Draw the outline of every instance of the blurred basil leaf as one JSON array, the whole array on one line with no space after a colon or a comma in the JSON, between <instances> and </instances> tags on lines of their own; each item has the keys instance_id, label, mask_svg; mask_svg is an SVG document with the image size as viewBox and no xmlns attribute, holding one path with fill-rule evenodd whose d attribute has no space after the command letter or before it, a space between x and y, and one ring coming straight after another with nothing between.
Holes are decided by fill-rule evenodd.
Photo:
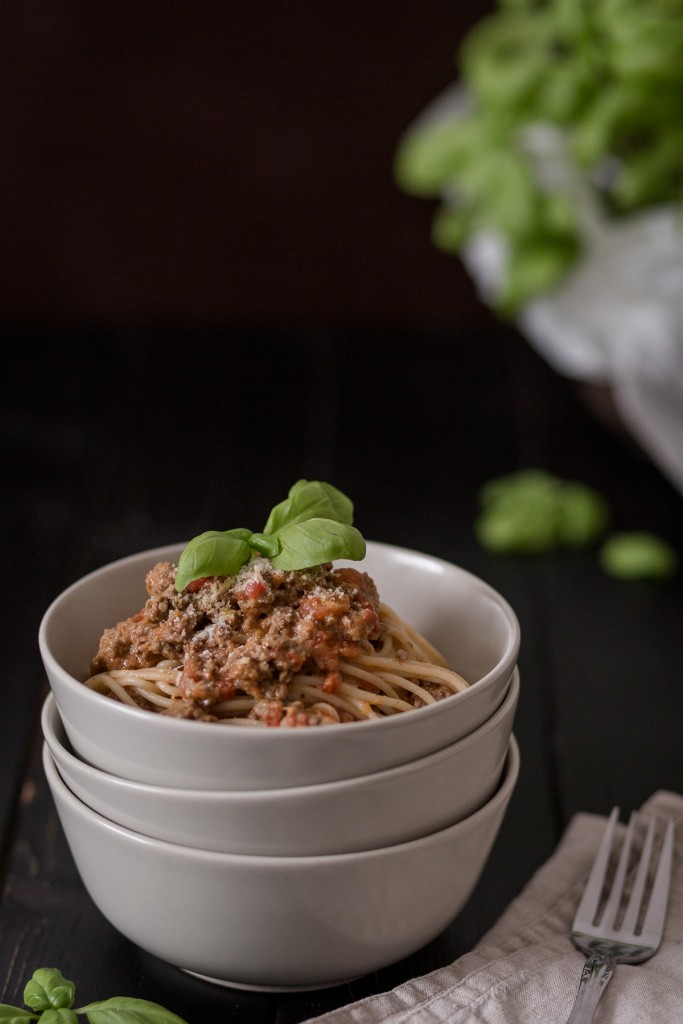
<instances>
[{"instance_id":1,"label":"blurred basil leaf","mask_svg":"<svg viewBox=\"0 0 683 1024\"><path fill-rule=\"evenodd\" d=\"M618 578L635 580L639 579L648 580L666 579L675 575L678 569L678 557L673 547L661 538L647 531L618 532L606 540L599 553L600 564L607 573Z\"/></svg>"},{"instance_id":2,"label":"blurred basil leaf","mask_svg":"<svg viewBox=\"0 0 683 1024\"><path fill-rule=\"evenodd\" d=\"M520 139L529 127L550 126L559 131L571 156L609 218L660 203L683 203L683 0L498 0L495 10L475 23L461 42L457 55L459 108L438 106L404 133L396 149L395 180L406 192L440 201L431 224L432 243L447 253L462 253L477 232L501 233L509 255L500 292L489 297L502 316L514 316L526 302L557 287L582 255L577 196L529 165L529 178L519 159ZM552 204L575 205L560 227L554 220Z\"/></svg>"}]
</instances>

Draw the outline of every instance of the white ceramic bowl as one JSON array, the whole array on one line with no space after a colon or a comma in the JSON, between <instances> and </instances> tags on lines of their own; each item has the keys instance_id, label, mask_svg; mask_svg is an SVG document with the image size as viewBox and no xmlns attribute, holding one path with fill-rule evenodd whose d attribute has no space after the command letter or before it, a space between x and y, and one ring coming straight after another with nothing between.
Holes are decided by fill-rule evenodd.
<instances>
[{"instance_id":1,"label":"white ceramic bowl","mask_svg":"<svg viewBox=\"0 0 683 1024\"><path fill-rule=\"evenodd\" d=\"M234 791L173 789L132 782L91 767L71 752L53 695L47 697L42 710L42 731L61 776L76 797L101 815L128 828L165 841L218 852L276 856L327 855L381 847L411 840L444 828L473 813L491 797L500 782L519 696L519 675L516 669L504 702L481 727L454 744L426 757L377 773L319 785L274 790Z\"/></svg>"},{"instance_id":2,"label":"white ceramic bowl","mask_svg":"<svg viewBox=\"0 0 683 1024\"><path fill-rule=\"evenodd\" d=\"M147 571L159 560L177 561L184 545L154 549L111 563L77 581L53 601L40 623L39 644L43 662L70 742L80 756L94 766L134 781L181 788L240 789L279 788L320 783L380 771L427 755L461 739L491 716L504 698L517 659L520 641L519 623L508 602L488 584L459 567L433 557L394 546L369 542L364 561L349 563L373 576L383 600L431 640L471 685L465 691L431 705L382 719L304 729L248 729L172 718L118 703L82 685L102 631L140 608L147 596L143 582Z\"/></svg>"},{"instance_id":3,"label":"white ceramic bowl","mask_svg":"<svg viewBox=\"0 0 683 1024\"><path fill-rule=\"evenodd\" d=\"M264 857L217 853L166 843L123 828L95 813L72 794L59 775L46 743L43 749L44 769L68 844L87 892L110 924L139 947L184 970L236 987L279 990L326 987L366 974L402 959L435 938L463 908L484 868L515 787L519 770L519 752L513 733L502 782L492 799L473 815L440 832L406 843L375 850L321 857Z\"/></svg>"}]
</instances>

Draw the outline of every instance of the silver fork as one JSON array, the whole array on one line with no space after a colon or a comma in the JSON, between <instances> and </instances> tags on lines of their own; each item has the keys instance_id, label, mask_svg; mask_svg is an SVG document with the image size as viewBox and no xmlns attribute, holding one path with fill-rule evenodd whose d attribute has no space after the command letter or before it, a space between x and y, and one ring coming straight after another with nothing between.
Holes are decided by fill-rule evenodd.
<instances>
[{"instance_id":1,"label":"silver fork","mask_svg":"<svg viewBox=\"0 0 683 1024\"><path fill-rule=\"evenodd\" d=\"M610 814L587 884L575 915L571 933L572 941L588 958L584 966L574 1006L566 1024L591 1024L598 1003L618 963L640 963L652 957L661 943L668 900L674 841L674 821L667 822L657 867L649 891L649 899L643 900L650 880L656 822L654 816L650 819L629 899L622 917L618 917L622 905L636 818L635 814L631 815L622 846L611 889L601 910L606 875L610 861L619 810L616 806Z\"/></svg>"}]
</instances>

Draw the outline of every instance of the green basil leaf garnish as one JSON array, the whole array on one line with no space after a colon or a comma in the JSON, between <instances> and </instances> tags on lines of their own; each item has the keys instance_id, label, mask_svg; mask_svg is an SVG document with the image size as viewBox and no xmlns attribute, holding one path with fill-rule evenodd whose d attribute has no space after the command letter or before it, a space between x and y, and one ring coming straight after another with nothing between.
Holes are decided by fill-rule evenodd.
<instances>
[{"instance_id":1,"label":"green basil leaf garnish","mask_svg":"<svg viewBox=\"0 0 683 1024\"><path fill-rule=\"evenodd\" d=\"M260 533L255 533L251 535L249 543L251 547L261 554L269 558L273 557L279 553L281 545L277 536Z\"/></svg>"},{"instance_id":2,"label":"green basil leaf garnish","mask_svg":"<svg viewBox=\"0 0 683 1024\"><path fill-rule=\"evenodd\" d=\"M251 548L245 536L251 536L250 531L239 528L225 532L208 531L191 540L180 556L176 576L176 589L181 592L192 581L206 576L225 575L235 575L251 555Z\"/></svg>"},{"instance_id":3,"label":"green basil leaf garnish","mask_svg":"<svg viewBox=\"0 0 683 1024\"><path fill-rule=\"evenodd\" d=\"M298 570L331 561L337 558L362 559L365 554L365 542L357 529L353 527L353 504L347 496L328 483L301 479L291 487L287 498L272 509L262 533L254 533L242 528L225 531L208 531L191 540L181 554L178 564L175 585L179 593L193 581L207 576L234 575L256 553L269 558L276 567L285 570Z\"/></svg>"},{"instance_id":4,"label":"green basil leaf garnish","mask_svg":"<svg viewBox=\"0 0 683 1024\"><path fill-rule=\"evenodd\" d=\"M0 1004L0 1024L27 1024L28 1021L34 1021L38 1019L37 1014L32 1013L23 1009L6 1004Z\"/></svg>"},{"instance_id":5,"label":"green basil leaf garnish","mask_svg":"<svg viewBox=\"0 0 683 1024\"><path fill-rule=\"evenodd\" d=\"M91 1024L187 1024L184 1020L159 1004L145 1000L128 997L113 997L103 1001L92 1003L76 1011L85 1015Z\"/></svg>"},{"instance_id":6,"label":"green basil leaf garnish","mask_svg":"<svg viewBox=\"0 0 683 1024\"><path fill-rule=\"evenodd\" d=\"M76 1013L72 1010L68 1008L52 1008L45 1011L41 1014L39 1019L42 1024L78 1024L78 1019Z\"/></svg>"},{"instance_id":7,"label":"green basil leaf garnish","mask_svg":"<svg viewBox=\"0 0 683 1024\"><path fill-rule=\"evenodd\" d=\"M329 519L349 525L353 523L353 504L343 493L331 485L320 481L309 481L301 479L290 488L288 498L274 507L271 512L263 532L267 534L277 534L283 527L317 518Z\"/></svg>"},{"instance_id":8,"label":"green basil leaf garnish","mask_svg":"<svg viewBox=\"0 0 683 1024\"><path fill-rule=\"evenodd\" d=\"M84 1015L91 1024L188 1024L185 1020L159 1004L147 1000L129 997L116 997L91 1003L83 1007L72 1009L75 993L75 985L64 977L57 968L42 968L36 970L24 989L25 1003L38 1012L33 1012L6 1004L0 1004L0 1024L26 1024L30 1021L39 1021L43 1024L78 1024L78 1016Z\"/></svg>"},{"instance_id":9,"label":"green basil leaf garnish","mask_svg":"<svg viewBox=\"0 0 683 1024\"><path fill-rule=\"evenodd\" d=\"M70 1008L73 1004L75 996L75 985L64 977L57 968L42 968L35 971L31 978L26 984L23 995L25 1004L35 1011L41 1012L50 1009Z\"/></svg>"},{"instance_id":10,"label":"green basil leaf garnish","mask_svg":"<svg viewBox=\"0 0 683 1024\"><path fill-rule=\"evenodd\" d=\"M359 560L364 557L366 548L364 539L356 527L326 519L317 518L301 523L295 523L280 530L278 535L281 545L281 552L271 560L276 567L284 570L303 569L341 558Z\"/></svg>"}]
</instances>

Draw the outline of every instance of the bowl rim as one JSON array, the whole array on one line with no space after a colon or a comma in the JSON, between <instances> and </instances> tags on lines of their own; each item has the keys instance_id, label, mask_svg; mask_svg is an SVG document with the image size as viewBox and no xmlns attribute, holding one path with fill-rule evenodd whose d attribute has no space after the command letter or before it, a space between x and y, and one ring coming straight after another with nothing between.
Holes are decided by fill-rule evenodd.
<instances>
[{"instance_id":1,"label":"bowl rim","mask_svg":"<svg viewBox=\"0 0 683 1024\"><path fill-rule=\"evenodd\" d=\"M44 699L40 715L42 734L58 767L60 759L91 780L103 780L109 786L124 793L134 792L148 796L167 799L177 798L211 805L227 798L236 804L265 803L274 799L292 801L304 795L308 798L319 796L334 796L352 789L356 790L389 780L400 779L416 770L424 770L472 746L498 727L502 719L512 712L519 700L521 685L519 669L515 666L503 700L494 713L477 728L458 740L431 753L391 767L357 776L325 782L275 788L262 788L251 790L223 789L195 789L140 782L120 776L90 764L65 747L53 729L53 717L61 718L54 694L49 692Z\"/></svg>"},{"instance_id":2,"label":"bowl rim","mask_svg":"<svg viewBox=\"0 0 683 1024\"><path fill-rule=\"evenodd\" d=\"M47 636L52 618L64 602L98 575L106 571L124 567L138 560L172 560L185 545L184 541L142 550L104 564L75 580L54 597L41 617L38 632L38 645L44 667L57 676L70 692L78 693L85 706L107 708L107 714L122 720L135 719L139 723L147 720L149 730L180 736L188 729L198 736L216 734L216 724L155 714L148 710L109 700L103 701L103 695L90 689L64 669L52 652ZM367 552L382 552L431 566L434 571L458 575L494 604L506 620L509 632L503 654L489 671L456 695L460 706L486 686L489 680L504 675L508 684L518 657L521 641L521 631L519 619L507 599L489 583L472 572L444 558L392 543L367 540ZM450 704L448 698L433 704L413 709L413 713L359 721L324 725L326 736L338 734L349 736L350 732L405 728L405 718L412 719L418 712L422 721L441 714L444 704ZM249 743L281 743L283 735L295 735L300 746L320 742L314 738L320 729L240 729L239 737L244 737L247 732ZM353 564L339 558L338 565L356 564L362 572L363 559ZM227 725L217 731L230 734L235 742L235 733Z\"/></svg>"},{"instance_id":3,"label":"bowl rim","mask_svg":"<svg viewBox=\"0 0 683 1024\"><path fill-rule=\"evenodd\" d=\"M114 834L127 843L133 842L147 848L161 856L174 856L206 864L229 864L258 868L281 867L290 870L310 870L311 866L332 867L359 861L382 859L429 846L435 843L446 841L475 827L480 821L493 815L512 798L520 774L521 760L519 745L514 732L510 736L501 780L492 797L472 814L443 829L405 842L372 849L333 854L300 856L226 853L185 846L145 835L114 822L89 807L72 792L62 778L46 740L42 745L42 760L44 772L51 790L56 790L60 796L79 816L98 828Z\"/></svg>"}]
</instances>

